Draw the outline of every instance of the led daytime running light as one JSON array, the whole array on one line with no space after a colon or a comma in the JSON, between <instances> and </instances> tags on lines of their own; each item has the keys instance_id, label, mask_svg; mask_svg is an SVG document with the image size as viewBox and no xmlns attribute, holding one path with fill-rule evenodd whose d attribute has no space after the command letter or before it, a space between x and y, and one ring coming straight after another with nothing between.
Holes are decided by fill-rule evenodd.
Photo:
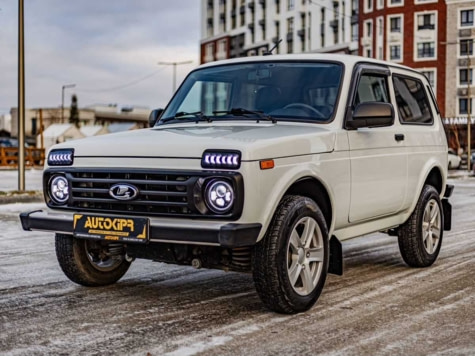
<instances>
[{"instance_id":1,"label":"led daytime running light","mask_svg":"<svg viewBox=\"0 0 475 356\"><path fill-rule=\"evenodd\" d=\"M241 160L241 156L240 152L236 151L228 152L219 152L207 151L203 154L202 161L202 168L217 168L238 169L240 166Z\"/></svg>"},{"instance_id":2,"label":"led daytime running light","mask_svg":"<svg viewBox=\"0 0 475 356\"><path fill-rule=\"evenodd\" d=\"M73 157L74 151L72 150L54 150L52 151L51 151L48 157L48 164L52 166L67 165L72 165L73 161Z\"/></svg>"}]
</instances>

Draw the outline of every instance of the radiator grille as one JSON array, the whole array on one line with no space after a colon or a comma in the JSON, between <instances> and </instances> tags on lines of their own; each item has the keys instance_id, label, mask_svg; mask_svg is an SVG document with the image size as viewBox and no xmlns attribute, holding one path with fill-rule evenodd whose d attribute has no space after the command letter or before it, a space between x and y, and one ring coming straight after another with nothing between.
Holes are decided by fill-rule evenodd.
<instances>
[{"instance_id":1,"label":"radiator grille","mask_svg":"<svg viewBox=\"0 0 475 356\"><path fill-rule=\"evenodd\" d=\"M133 213L151 215L192 215L196 213L193 207L193 188L199 177L190 175L157 173L158 172L111 172L89 171L74 171L66 174L71 186L71 196L68 206L77 210L119 212ZM122 201L114 199L109 193L111 186L122 183L130 184L138 188L139 194L134 200Z\"/></svg>"}]
</instances>

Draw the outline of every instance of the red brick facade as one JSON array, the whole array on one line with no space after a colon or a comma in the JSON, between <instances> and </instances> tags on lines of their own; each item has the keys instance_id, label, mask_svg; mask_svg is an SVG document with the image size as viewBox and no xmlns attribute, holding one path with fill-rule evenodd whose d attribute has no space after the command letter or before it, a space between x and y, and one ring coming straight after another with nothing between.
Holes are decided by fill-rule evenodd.
<instances>
[{"instance_id":1,"label":"red brick facade","mask_svg":"<svg viewBox=\"0 0 475 356\"><path fill-rule=\"evenodd\" d=\"M403 25L402 23L404 37L402 41L402 61L400 63L416 69L421 68L436 68L436 95L443 118L445 114L445 92L446 70L446 37L447 13L445 1L429 2L410 0L403 0L403 6L397 6L387 7L391 0L385 0L383 9L377 9L377 4L378 0L359 0L359 28L360 38L364 35L366 30L364 26L365 21L369 19L373 19L373 24L377 24L377 19L382 16L384 18L383 35L383 60L390 60L387 55L388 39L388 16L399 14L403 15ZM414 36L416 32L414 20L415 13L425 12L436 11L437 15L436 17L437 41L435 45L436 59L418 60L414 60L416 56ZM377 26L373 25L372 44L373 49L377 47ZM365 13L365 4L368 1L373 1L373 10ZM359 43L359 55L365 55L363 46ZM372 56L376 58L376 51L373 50Z\"/></svg>"}]
</instances>

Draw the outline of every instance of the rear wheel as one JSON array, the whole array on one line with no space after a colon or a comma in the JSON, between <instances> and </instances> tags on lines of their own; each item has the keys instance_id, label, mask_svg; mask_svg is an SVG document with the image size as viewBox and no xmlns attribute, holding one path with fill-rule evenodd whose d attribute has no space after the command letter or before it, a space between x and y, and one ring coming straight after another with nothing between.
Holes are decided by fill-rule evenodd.
<instances>
[{"instance_id":1,"label":"rear wheel","mask_svg":"<svg viewBox=\"0 0 475 356\"><path fill-rule=\"evenodd\" d=\"M280 204L265 237L254 247L253 262L253 276L257 291L262 301L268 308L277 312L290 314L305 311L312 307L320 295L324 285L328 269L329 257L328 232L324 216L314 201L308 198L299 196L286 196Z\"/></svg>"},{"instance_id":2,"label":"rear wheel","mask_svg":"<svg viewBox=\"0 0 475 356\"><path fill-rule=\"evenodd\" d=\"M67 277L74 282L86 286L102 286L112 284L119 280L127 271L131 263L126 260L124 248L122 244L99 241L77 239L70 235L60 234L56 234L55 239L56 252L57 258L61 268Z\"/></svg>"},{"instance_id":3,"label":"rear wheel","mask_svg":"<svg viewBox=\"0 0 475 356\"><path fill-rule=\"evenodd\" d=\"M438 257L442 243L444 222L443 219L442 207L439 194L433 186L425 185L423 189L415 209L408 221L401 226L398 231L398 240L400 251L404 261L411 267L426 267L432 265Z\"/></svg>"}]
</instances>

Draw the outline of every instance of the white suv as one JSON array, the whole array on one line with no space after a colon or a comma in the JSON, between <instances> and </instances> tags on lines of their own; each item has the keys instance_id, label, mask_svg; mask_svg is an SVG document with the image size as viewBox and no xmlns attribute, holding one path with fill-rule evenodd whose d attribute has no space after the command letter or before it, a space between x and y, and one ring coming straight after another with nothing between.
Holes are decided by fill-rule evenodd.
<instances>
[{"instance_id":1,"label":"white suv","mask_svg":"<svg viewBox=\"0 0 475 356\"><path fill-rule=\"evenodd\" d=\"M404 66L352 56L312 55L279 55L230 60L203 65L190 73L165 109L151 112L152 128L58 144L50 151L44 173L44 192L48 210L22 213L21 219L24 230L46 230L56 232L56 253L61 268L72 281L87 286L108 285L120 279L135 258L208 268L252 272L258 294L266 306L277 312L293 313L307 310L317 301L328 273L342 274L343 267L342 240L378 231L397 236L403 260L412 267L430 266L439 254L444 230L451 229L451 207L448 200L453 187L447 185L447 144L438 108L428 81L419 73Z\"/></svg>"}]
</instances>

